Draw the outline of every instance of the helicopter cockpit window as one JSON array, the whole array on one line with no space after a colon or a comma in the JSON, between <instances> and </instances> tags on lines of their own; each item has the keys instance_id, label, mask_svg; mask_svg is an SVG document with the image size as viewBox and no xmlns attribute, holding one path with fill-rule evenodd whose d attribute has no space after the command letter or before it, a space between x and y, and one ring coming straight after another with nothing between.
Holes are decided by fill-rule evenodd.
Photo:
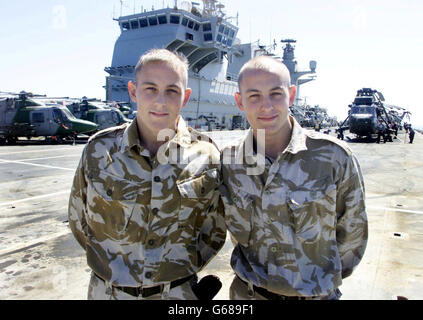
<instances>
[{"instance_id":1,"label":"helicopter cockpit window","mask_svg":"<svg viewBox=\"0 0 423 320\"><path fill-rule=\"evenodd\" d=\"M56 123L62 123L63 121L62 113L61 113L59 109L53 109L53 118Z\"/></svg>"},{"instance_id":2,"label":"helicopter cockpit window","mask_svg":"<svg viewBox=\"0 0 423 320\"><path fill-rule=\"evenodd\" d=\"M117 112L113 111L112 114L112 120L114 123L118 123L119 122L119 118Z\"/></svg>"},{"instance_id":3,"label":"helicopter cockpit window","mask_svg":"<svg viewBox=\"0 0 423 320\"><path fill-rule=\"evenodd\" d=\"M103 114L97 114L96 116L96 120L98 120L94 122L101 124L106 123L107 119L106 120L106 115L102 113Z\"/></svg>"},{"instance_id":4,"label":"helicopter cockpit window","mask_svg":"<svg viewBox=\"0 0 423 320\"><path fill-rule=\"evenodd\" d=\"M44 123L44 114L42 113L33 113L32 116L33 122L38 123Z\"/></svg>"},{"instance_id":5,"label":"helicopter cockpit window","mask_svg":"<svg viewBox=\"0 0 423 320\"><path fill-rule=\"evenodd\" d=\"M65 121L70 121L70 120L75 118L73 114L67 109L62 109L63 115L63 119L64 117Z\"/></svg>"},{"instance_id":6,"label":"helicopter cockpit window","mask_svg":"<svg viewBox=\"0 0 423 320\"><path fill-rule=\"evenodd\" d=\"M356 99L355 97L354 104L359 105L371 105L373 103L373 99L370 97L357 97Z\"/></svg>"},{"instance_id":7,"label":"helicopter cockpit window","mask_svg":"<svg viewBox=\"0 0 423 320\"><path fill-rule=\"evenodd\" d=\"M351 112L354 114L375 114L376 110L375 112L376 109L372 107L362 107L354 106L351 108Z\"/></svg>"}]
</instances>

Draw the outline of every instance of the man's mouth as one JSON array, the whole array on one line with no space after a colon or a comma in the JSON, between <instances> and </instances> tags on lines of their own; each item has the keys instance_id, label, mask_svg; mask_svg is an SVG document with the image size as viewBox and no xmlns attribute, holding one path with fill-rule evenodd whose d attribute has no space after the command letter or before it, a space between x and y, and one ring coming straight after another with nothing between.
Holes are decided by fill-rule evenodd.
<instances>
[{"instance_id":1,"label":"man's mouth","mask_svg":"<svg viewBox=\"0 0 423 320\"><path fill-rule=\"evenodd\" d=\"M277 115L267 115L269 116L265 115L267 116L259 116L258 119L262 121L271 121L277 118L279 116Z\"/></svg>"},{"instance_id":2,"label":"man's mouth","mask_svg":"<svg viewBox=\"0 0 423 320\"><path fill-rule=\"evenodd\" d=\"M166 117L168 114L169 113L161 112L150 111L150 115L151 114L156 117Z\"/></svg>"}]
</instances>

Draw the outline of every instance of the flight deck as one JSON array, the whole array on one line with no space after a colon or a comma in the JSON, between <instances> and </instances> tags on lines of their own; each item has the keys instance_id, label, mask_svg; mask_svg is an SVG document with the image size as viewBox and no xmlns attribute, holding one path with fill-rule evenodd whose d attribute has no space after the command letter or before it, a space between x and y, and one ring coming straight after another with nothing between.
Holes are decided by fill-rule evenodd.
<instances>
[{"instance_id":1,"label":"flight deck","mask_svg":"<svg viewBox=\"0 0 423 320\"><path fill-rule=\"evenodd\" d=\"M0 186L2 191L0 195L0 300L11 299L49 300L86 299L90 270L86 263L84 252L72 235L67 219L68 201L74 173L80 158L84 142L59 145L36 143L0 147ZM343 295L340 299L361 300L387 300L396 299L400 296L410 299L423 299L423 198L423 135L417 133L413 144L409 144L404 131L400 131L397 139L385 144L361 143L347 137L346 141L359 159L365 180L367 213L369 221L369 242L363 259L351 277L345 279L340 289ZM226 243L216 258L199 274L200 278L208 274L218 275L224 286L215 298L225 300L229 298L229 288L234 275L229 265L232 247L229 235ZM218 131L209 133L220 146L242 135L246 131Z\"/></svg>"}]
</instances>

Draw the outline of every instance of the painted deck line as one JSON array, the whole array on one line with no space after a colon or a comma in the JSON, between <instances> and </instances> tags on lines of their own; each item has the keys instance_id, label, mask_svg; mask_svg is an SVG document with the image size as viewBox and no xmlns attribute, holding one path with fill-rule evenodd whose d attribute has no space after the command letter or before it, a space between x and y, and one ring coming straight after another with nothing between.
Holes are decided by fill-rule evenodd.
<instances>
[{"instance_id":1,"label":"painted deck line","mask_svg":"<svg viewBox=\"0 0 423 320\"><path fill-rule=\"evenodd\" d=\"M41 195L27 198L10 201L6 202L0 203L0 206L5 206L19 203L36 200L50 197L63 194L69 194L70 196L70 190L64 190L66 191L62 191L54 193Z\"/></svg>"}]
</instances>

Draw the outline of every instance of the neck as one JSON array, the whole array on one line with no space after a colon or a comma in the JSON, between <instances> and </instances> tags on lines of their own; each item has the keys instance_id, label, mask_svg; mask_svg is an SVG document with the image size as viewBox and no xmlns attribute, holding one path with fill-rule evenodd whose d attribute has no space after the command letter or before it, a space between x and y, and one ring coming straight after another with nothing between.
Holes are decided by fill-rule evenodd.
<instances>
[{"instance_id":1,"label":"neck","mask_svg":"<svg viewBox=\"0 0 423 320\"><path fill-rule=\"evenodd\" d=\"M281 128L281 130L274 132L266 131L264 140L265 146L265 155L272 158L272 159L276 159L279 153L283 152L289 144L291 138L293 126L290 119L285 126ZM257 130L253 130L254 138L254 143L264 143L257 139Z\"/></svg>"},{"instance_id":2,"label":"neck","mask_svg":"<svg viewBox=\"0 0 423 320\"><path fill-rule=\"evenodd\" d=\"M172 136L167 136L162 139L159 141L158 137L160 132L159 130L158 132L149 130L147 127L143 126L138 126L138 128L140 140L141 145L148 150L153 157L157 154L158 149L164 144L171 139L172 139L176 131L176 126L175 124L175 128L170 130L174 130Z\"/></svg>"}]
</instances>

